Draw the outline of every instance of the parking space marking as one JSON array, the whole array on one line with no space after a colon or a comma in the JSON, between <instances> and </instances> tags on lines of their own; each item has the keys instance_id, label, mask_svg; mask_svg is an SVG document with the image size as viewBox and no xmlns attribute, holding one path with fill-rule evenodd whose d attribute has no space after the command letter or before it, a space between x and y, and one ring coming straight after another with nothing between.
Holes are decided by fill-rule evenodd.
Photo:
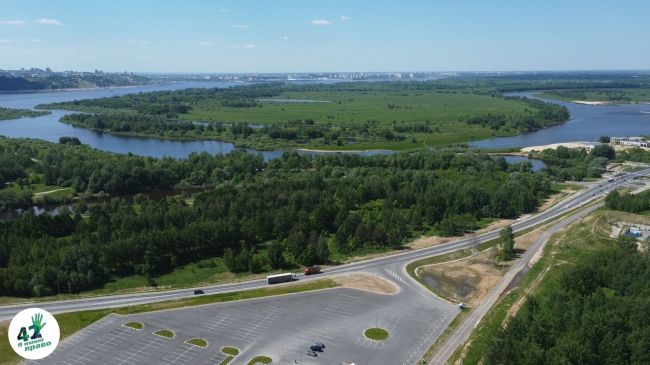
<instances>
[{"instance_id":1,"label":"parking space marking","mask_svg":"<svg viewBox=\"0 0 650 365\"><path fill-rule=\"evenodd\" d=\"M225 354L220 351L210 358L206 364L207 365L211 365L220 364L228 355Z\"/></svg>"},{"instance_id":2,"label":"parking space marking","mask_svg":"<svg viewBox=\"0 0 650 365\"><path fill-rule=\"evenodd\" d=\"M199 353L203 350L196 346L189 345L183 343L178 346L174 351L166 355L162 360L164 364L172 364L170 365L179 364L190 364L192 359Z\"/></svg>"},{"instance_id":3,"label":"parking space marking","mask_svg":"<svg viewBox=\"0 0 650 365\"><path fill-rule=\"evenodd\" d=\"M226 327L230 326L234 323L236 319L235 315L231 313L228 313L221 317L217 317L218 319L213 320L209 320L203 323L202 327L206 328L206 330L217 333L223 331Z\"/></svg>"},{"instance_id":4,"label":"parking space marking","mask_svg":"<svg viewBox=\"0 0 650 365\"><path fill-rule=\"evenodd\" d=\"M254 322L245 324L238 326L238 329L232 337L245 342L254 341L267 329L276 321L280 319L282 314L286 313L287 310L276 307L271 307L266 310L253 316Z\"/></svg>"},{"instance_id":5,"label":"parking space marking","mask_svg":"<svg viewBox=\"0 0 650 365\"><path fill-rule=\"evenodd\" d=\"M146 359L145 353L151 353L162 346L167 341L157 336L149 336L144 339L142 344L137 344L140 345L136 348L131 348L127 349L124 353L122 353L112 361L112 364L119 365L131 364L135 364L139 361Z\"/></svg>"}]
</instances>

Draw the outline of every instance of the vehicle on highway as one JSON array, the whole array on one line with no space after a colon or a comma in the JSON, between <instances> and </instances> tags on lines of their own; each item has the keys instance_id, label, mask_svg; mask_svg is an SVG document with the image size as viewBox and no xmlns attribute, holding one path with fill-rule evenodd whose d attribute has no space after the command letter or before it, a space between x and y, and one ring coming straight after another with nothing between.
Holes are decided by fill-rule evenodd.
<instances>
[{"instance_id":1,"label":"vehicle on highway","mask_svg":"<svg viewBox=\"0 0 650 365\"><path fill-rule=\"evenodd\" d=\"M296 275L292 273L281 273L283 274L279 274L267 276L267 281L269 285L274 284L293 281L297 279Z\"/></svg>"},{"instance_id":2,"label":"vehicle on highway","mask_svg":"<svg viewBox=\"0 0 650 365\"><path fill-rule=\"evenodd\" d=\"M309 267L304 270L304 275L312 275L321 273L321 268L318 266L311 266L313 267Z\"/></svg>"},{"instance_id":3,"label":"vehicle on highway","mask_svg":"<svg viewBox=\"0 0 650 365\"><path fill-rule=\"evenodd\" d=\"M193 295L199 295L204 294L204 291L200 289L195 289L193 293L195 294Z\"/></svg>"}]
</instances>

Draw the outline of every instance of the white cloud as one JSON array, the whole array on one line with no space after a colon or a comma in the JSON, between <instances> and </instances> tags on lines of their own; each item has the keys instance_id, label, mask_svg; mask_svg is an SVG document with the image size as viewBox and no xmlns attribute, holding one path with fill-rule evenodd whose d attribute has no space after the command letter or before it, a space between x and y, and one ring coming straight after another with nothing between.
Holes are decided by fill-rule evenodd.
<instances>
[{"instance_id":1,"label":"white cloud","mask_svg":"<svg viewBox=\"0 0 650 365\"><path fill-rule=\"evenodd\" d=\"M241 29L249 29L250 27L250 25L244 24L234 24L233 27Z\"/></svg>"},{"instance_id":2,"label":"white cloud","mask_svg":"<svg viewBox=\"0 0 650 365\"><path fill-rule=\"evenodd\" d=\"M327 26L331 25L331 22L329 20L323 19L315 19L311 21L312 26L313 25L320 26Z\"/></svg>"},{"instance_id":3,"label":"white cloud","mask_svg":"<svg viewBox=\"0 0 650 365\"><path fill-rule=\"evenodd\" d=\"M224 13L228 13L229 11L229 9L222 8L218 10L220 11L218 12Z\"/></svg>"},{"instance_id":4,"label":"white cloud","mask_svg":"<svg viewBox=\"0 0 650 365\"><path fill-rule=\"evenodd\" d=\"M32 38L30 41L33 43L37 43L41 42L41 40L37 38Z\"/></svg>"},{"instance_id":5,"label":"white cloud","mask_svg":"<svg viewBox=\"0 0 650 365\"><path fill-rule=\"evenodd\" d=\"M251 49L256 48L256 45L254 44L244 44L240 45L234 45L234 48L239 49Z\"/></svg>"},{"instance_id":6,"label":"white cloud","mask_svg":"<svg viewBox=\"0 0 650 365\"><path fill-rule=\"evenodd\" d=\"M347 21L353 19L349 16L343 15L341 17L340 15L340 20L343 21Z\"/></svg>"},{"instance_id":7,"label":"white cloud","mask_svg":"<svg viewBox=\"0 0 650 365\"><path fill-rule=\"evenodd\" d=\"M0 24L4 25L19 26L25 26L26 24L26 22L21 20L2 20L1 22L0 20Z\"/></svg>"},{"instance_id":8,"label":"white cloud","mask_svg":"<svg viewBox=\"0 0 650 365\"><path fill-rule=\"evenodd\" d=\"M199 41L199 46L205 47L210 46L214 45L213 44L212 42L202 41L200 43Z\"/></svg>"},{"instance_id":9,"label":"white cloud","mask_svg":"<svg viewBox=\"0 0 650 365\"><path fill-rule=\"evenodd\" d=\"M0 39L0 44L11 44L12 42L11 40L7 39Z\"/></svg>"},{"instance_id":10,"label":"white cloud","mask_svg":"<svg viewBox=\"0 0 650 365\"><path fill-rule=\"evenodd\" d=\"M43 25L58 26L63 26L64 24L60 21L56 19L47 19L43 18L35 21L35 23Z\"/></svg>"},{"instance_id":11,"label":"white cloud","mask_svg":"<svg viewBox=\"0 0 650 365\"><path fill-rule=\"evenodd\" d=\"M285 41L289 39L289 38L286 34L284 37L283 35L283 40L285 40Z\"/></svg>"}]
</instances>

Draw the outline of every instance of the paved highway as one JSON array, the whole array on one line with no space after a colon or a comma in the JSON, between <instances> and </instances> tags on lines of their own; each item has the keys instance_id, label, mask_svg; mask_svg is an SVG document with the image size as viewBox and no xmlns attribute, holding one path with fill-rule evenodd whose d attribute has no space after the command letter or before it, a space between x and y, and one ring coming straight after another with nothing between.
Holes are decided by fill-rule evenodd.
<instances>
[{"instance_id":1,"label":"paved highway","mask_svg":"<svg viewBox=\"0 0 650 365\"><path fill-rule=\"evenodd\" d=\"M563 218L558 221L528 248L522 256L516 263L504 276L490 292L481 304L457 327L440 347L428 363L430 364L446 364L455 351L468 340L473 331L510 285L517 275L527 266L535 255L542 250L549 238L572 223L576 222L604 205L604 203L600 202L599 203L590 205L580 210L573 214ZM603 187L604 191L625 182L628 177L623 177ZM636 189L633 193L637 193L646 189L646 187ZM647 176L647 170L638 172Z\"/></svg>"},{"instance_id":2,"label":"paved highway","mask_svg":"<svg viewBox=\"0 0 650 365\"><path fill-rule=\"evenodd\" d=\"M6 306L0 306L0 321L9 319L21 310L27 308L37 306L53 313L58 313L105 308L112 308L184 298L193 296L193 291L189 289L178 289L176 290L93 297L80 299L40 302L31 302L22 304ZM435 246L401 253L389 256L334 267L319 275L308 277L300 276L300 280L306 281L318 279L338 274L359 271L366 271L397 264L405 264L416 259L443 254L470 247L478 243L482 243L497 238L500 230L495 230L470 239L466 238ZM645 176L650 175L650 168L633 173L622 174L609 181L594 184L590 187L572 195L550 208L544 211L519 220L511 226L516 233L546 222L550 222L559 216L599 197L635 176ZM211 294L238 291L267 286L266 279L208 286L200 288L207 294Z\"/></svg>"}]
</instances>

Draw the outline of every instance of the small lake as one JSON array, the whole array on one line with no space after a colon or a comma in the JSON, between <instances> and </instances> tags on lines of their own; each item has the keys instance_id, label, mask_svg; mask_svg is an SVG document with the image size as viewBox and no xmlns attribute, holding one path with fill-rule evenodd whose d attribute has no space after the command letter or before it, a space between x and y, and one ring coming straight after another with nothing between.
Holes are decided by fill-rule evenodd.
<instances>
[{"instance_id":1,"label":"small lake","mask_svg":"<svg viewBox=\"0 0 650 365\"><path fill-rule=\"evenodd\" d=\"M471 142L471 146L486 148L502 148L525 147L575 141L597 141L600 136L641 136L650 135L650 104L613 104L592 106L535 97L536 92L523 92L521 93L509 93L510 96L521 96L538 99L566 106L571 116L568 121L560 125L511 137L499 137Z\"/></svg>"},{"instance_id":2,"label":"small lake","mask_svg":"<svg viewBox=\"0 0 650 365\"><path fill-rule=\"evenodd\" d=\"M532 159L524 156L512 155L495 155L492 157L503 157L508 163L512 164L516 164L522 162L530 162L532 166L532 171L538 171L546 167L546 164L542 161L538 159Z\"/></svg>"}]
</instances>

